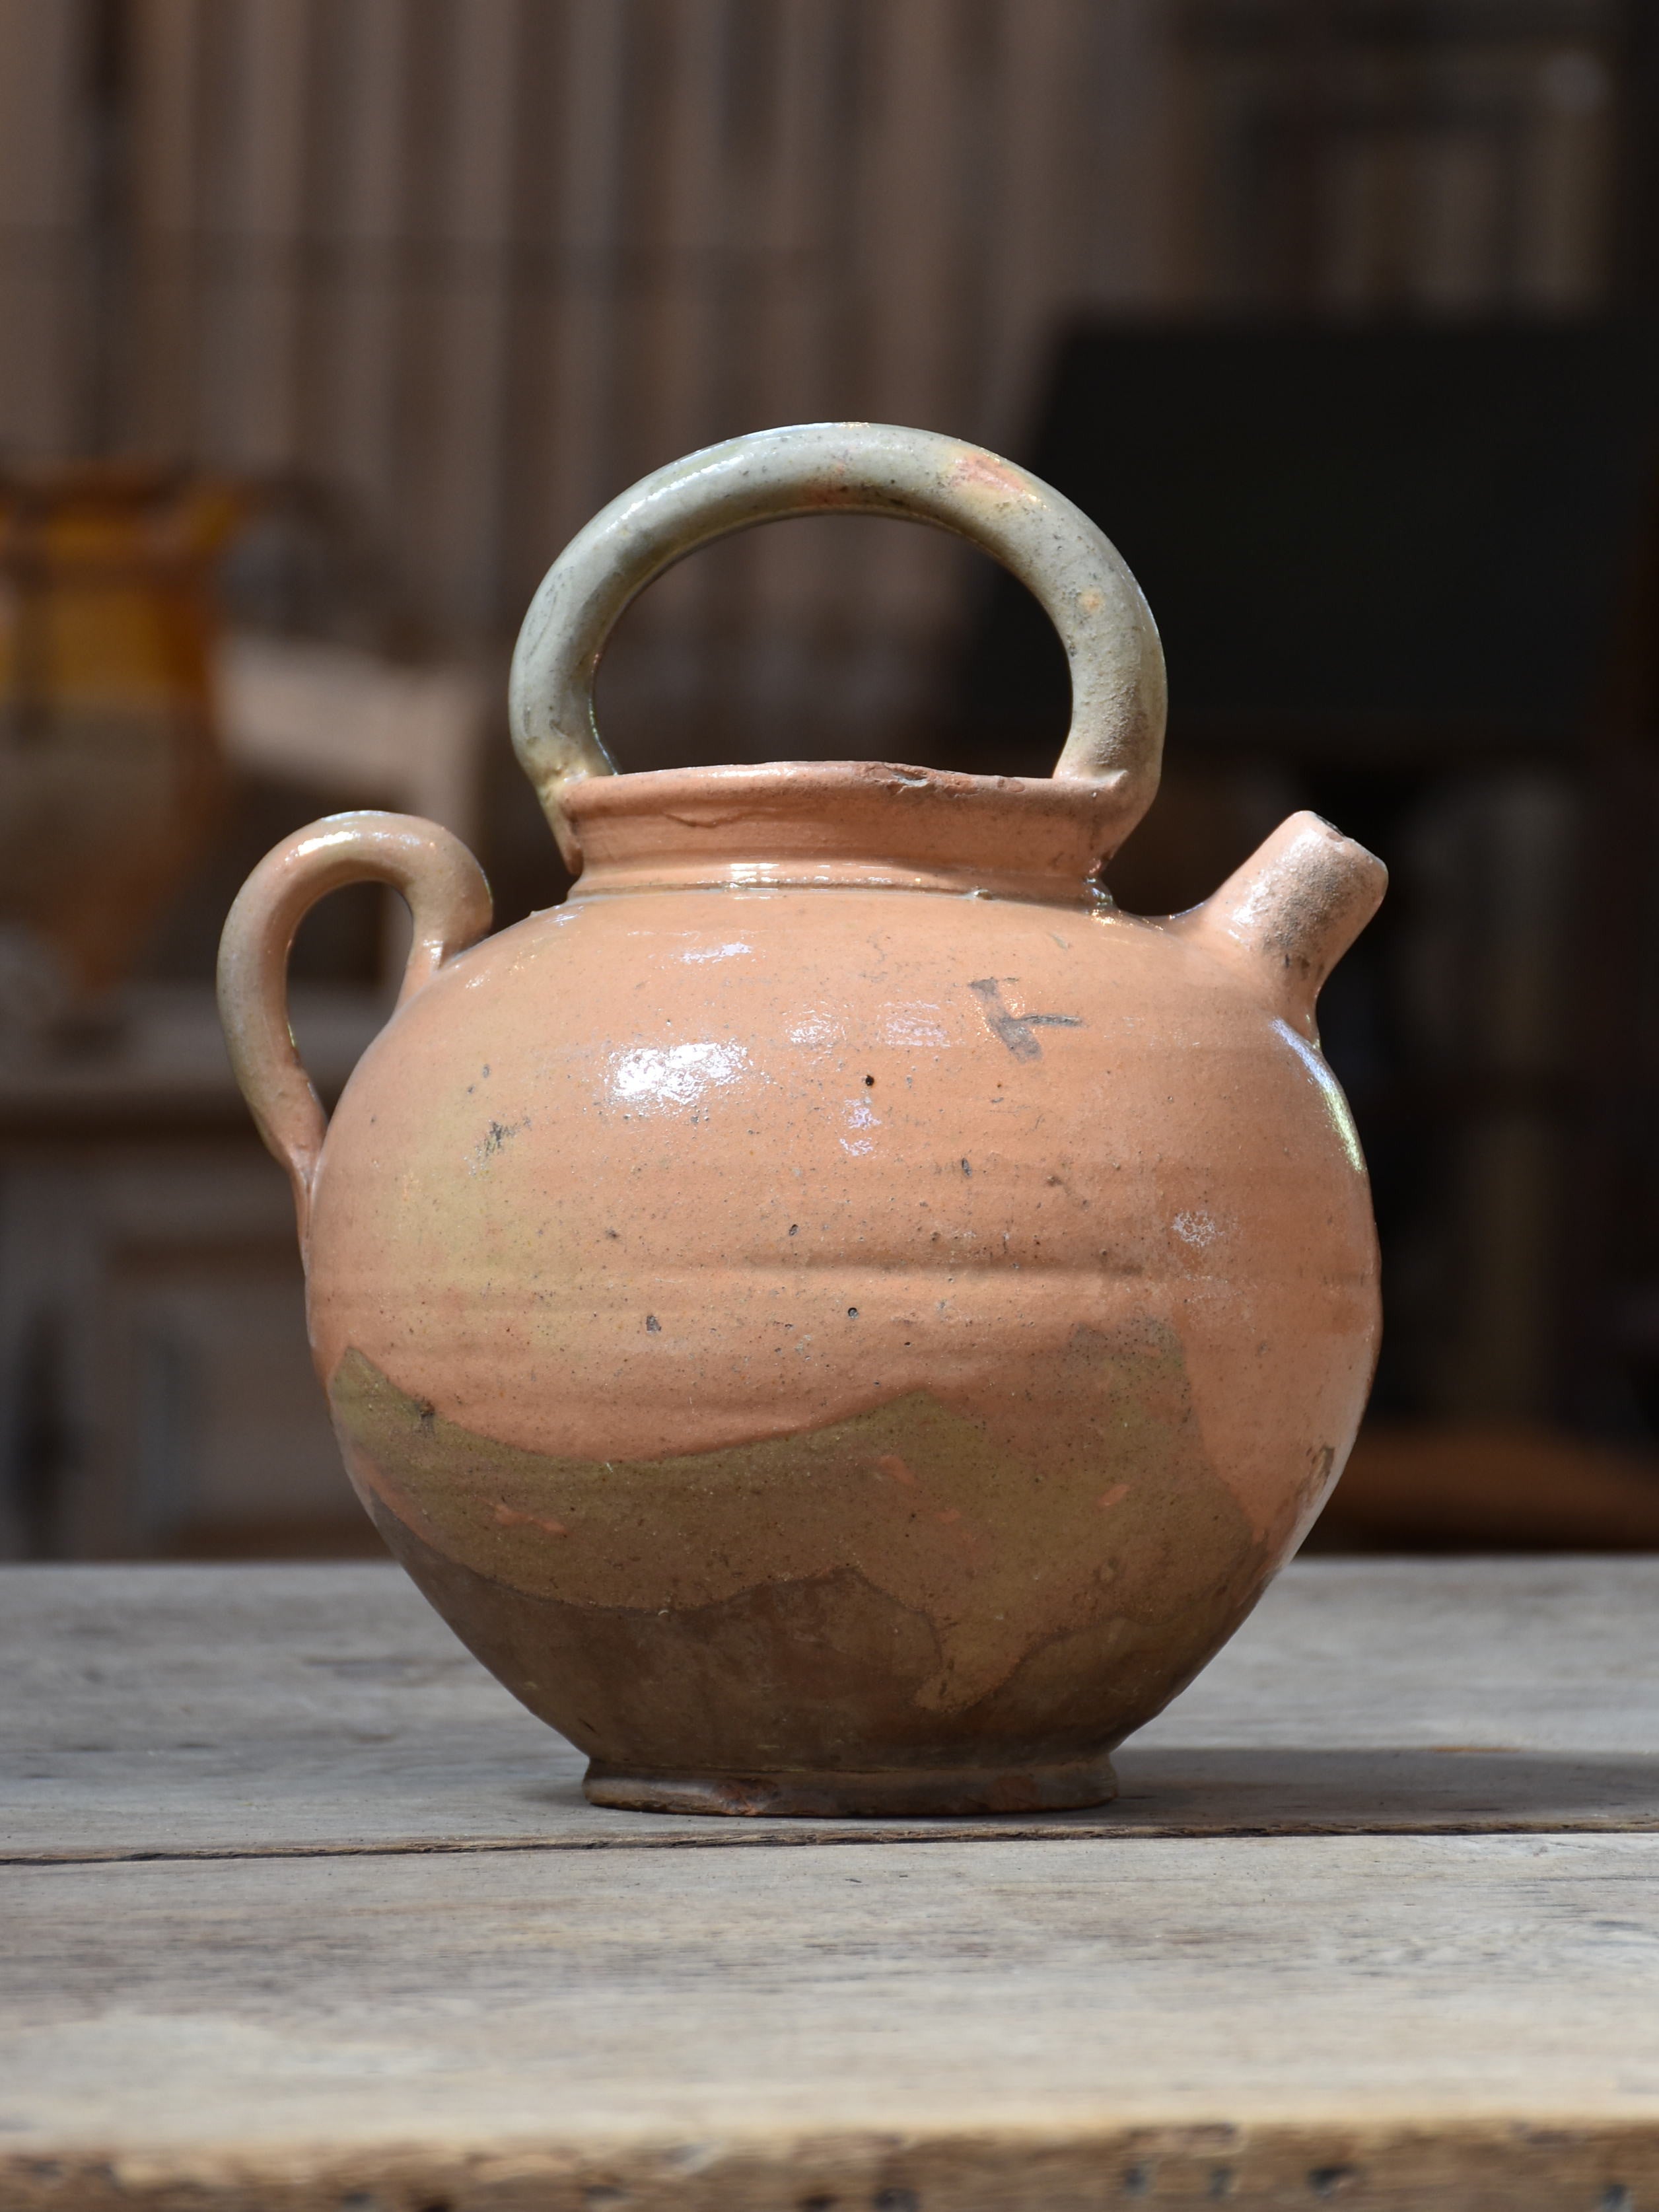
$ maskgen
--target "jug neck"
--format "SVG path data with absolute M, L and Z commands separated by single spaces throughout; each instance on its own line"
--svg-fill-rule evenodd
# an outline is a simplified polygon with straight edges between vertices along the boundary
M 652 890 L 868 887 L 1008 897 L 1077 908 L 1106 903 L 1097 877 L 1121 819 L 1121 803 L 1110 781 L 976 776 L 881 763 L 789 763 L 677 769 L 592 778 L 567 787 L 562 804 L 581 845 L 584 866 L 573 898 Z

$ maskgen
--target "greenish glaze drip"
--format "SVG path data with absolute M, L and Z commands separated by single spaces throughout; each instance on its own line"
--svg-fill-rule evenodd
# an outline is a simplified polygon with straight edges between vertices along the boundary
M 337 1426 L 357 1479 L 437 1554 L 527 1597 L 656 1617 L 718 1606 L 763 1588 L 851 1577 L 924 1624 L 938 1662 L 917 1687 L 915 1705 L 943 1715 L 989 1696 L 1024 1663 L 1082 1636 L 1091 1645 L 1143 1644 L 1146 1630 L 1211 1611 L 1218 1593 L 1260 1584 L 1260 1549 L 1243 1510 L 1208 1463 L 1192 1407 L 1179 1343 L 1169 1328 L 1148 1323 L 1108 1338 L 1080 1328 L 1067 1354 L 1063 1416 L 1035 1426 L 1031 1449 L 1015 1452 L 980 1421 L 919 1391 L 817 1430 L 658 1461 L 598 1462 L 535 1454 L 467 1431 L 402 1391 L 359 1352 L 345 1353 L 330 1391 Z

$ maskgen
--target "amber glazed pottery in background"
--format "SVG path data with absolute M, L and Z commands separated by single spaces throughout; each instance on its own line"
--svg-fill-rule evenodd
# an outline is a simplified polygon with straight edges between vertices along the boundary
M 147 932 L 205 842 L 223 777 L 214 724 L 212 653 L 216 623 L 211 565 L 240 519 L 246 501 L 230 484 L 113 460 L 0 471 L 0 928 L 25 931 L 58 978 L 64 1012 L 93 1005 L 136 963 Z
M 1155 793 L 1164 717 L 1162 654 L 1134 580 L 1096 526 L 1045 484 L 985 452 L 915 430 L 835 423 L 764 433 L 708 450 L 645 480 L 595 520 L 550 571 L 527 617 L 514 672 L 514 737 L 578 881 L 567 902 L 490 938 L 488 889 L 466 851 L 433 823 L 371 813 L 322 822 L 271 854 L 243 890 L 225 933 L 222 1002 L 240 1079 L 295 1187 L 315 1353 L 354 1482 L 385 1538 L 439 1611 L 516 1696 L 589 1753 L 588 1796 L 625 1807 L 815 1814 L 997 1811 L 1096 1803 L 1113 1793 L 1109 1750 L 1166 1704 L 1238 1626 L 1336 1480 L 1361 1415 L 1378 1336 L 1376 1255 L 1363 1159 L 1313 1027 L 1319 985 L 1380 899 L 1382 866 L 1312 816 L 1296 816 L 1202 908 L 1161 922 L 1117 912 L 1101 872 Z M 837 507 L 926 518 L 983 545 L 1030 586 L 1071 655 L 1074 720 L 1053 780 L 981 778 L 861 762 L 616 774 L 592 725 L 592 678 L 607 632 L 632 595 L 696 544 L 770 517 Z M 416 922 L 403 998 L 326 1126 L 288 1035 L 283 964 L 299 918 L 330 887 L 370 877 L 399 886 Z

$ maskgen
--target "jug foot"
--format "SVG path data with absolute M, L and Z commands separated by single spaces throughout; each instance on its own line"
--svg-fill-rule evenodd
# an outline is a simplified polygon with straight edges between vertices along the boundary
M 902 1769 L 870 1771 L 793 1770 L 768 1774 L 703 1775 L 634 1770 L 593 1760 L 584 1780 L 584 1794 L 594 1804 L 629 1810 L 721 1815 L 811 1818 L 933 1816 L 1009 1814 L 1079 1808 L 1102 1804 L 1115 1796 L 1117 1784 L 1110 1759 L 1103 1755 L 1090 1759 L 1018 1768 Z

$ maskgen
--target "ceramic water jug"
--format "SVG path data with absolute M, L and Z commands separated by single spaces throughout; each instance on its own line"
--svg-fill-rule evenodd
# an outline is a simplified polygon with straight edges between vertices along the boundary
M 520 637 L 511 699 L 516 744 L 577 882 L 567 902 L 495 935 L 479 867 L 441 828 L 385 814 L 345 814 L 298 834 L 262 863 L 232 910 L 222 955 L 222 1004 L 239 1079 L 298 1201 L 314 1352 L 352 1480 L 389 1546 L 457 1633 L 519 1698 L 588 1754 L 587 1796 L 610 1806 L 781 1814 L 920 1814 L 1084 1806 L 1112 1795 L 1111 1749 L 1186 1684 L 1243 1619 L 1340 1474 L 1366 1397 L 1378 1334 L 1376 1252 L 1364 1164 L 1343 1096 L 1317 1049 L 1316 994 L 1382 896 L 1381 864 L 1311 815 L 1295 816 L 1202 907 L 1163 921 L 1128 916 L 1109 897 L 1109 860 L 1155 793 L 1164 715 L 1162 651 L 1134 579 L 1097 526 L 1047 485 L 988 453 L 915 430 L 842 422 L 765 432 L 702 452 L 635 485 L 576 538 L 544 580 Z M 617 773 L 593 724 L 593 677 L 609 629 L 635 592 L 698 544 L 767 519 L 837 507 L 929 520 L 984 547 L 1027 584 L 1058 628 L 1072 665 L 1073 724 L 1052 779 L 980 776 L 857 761 Z M 299 919 L 330 888 L 368 878 L 397 885 L 415 920 L 402 998 L 325 1125 L 287 1026 L 283 964 Z

